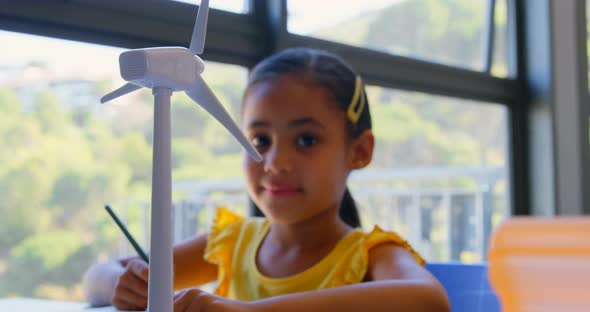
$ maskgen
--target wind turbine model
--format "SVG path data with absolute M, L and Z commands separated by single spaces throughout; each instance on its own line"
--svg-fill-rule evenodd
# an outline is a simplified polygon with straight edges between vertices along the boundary
M 227 129 L 257 162 L 263 159 L 245 137 L 200 75 L 204 69 L 204 63 L 196 54 L 202 53 L 204 48 L 209 1 L 202 0 L 198 12 L 190 44 L 190 50 L 183 47 L 161 47 L 131 50 L 122 53 L 119 58 L 121 76 L 129 83 L 101 98 L 101 104 L 144 87 L 151 88 L 155 99 L 154 118 L 153 155 L 151 239 L 150 246 L 148 308 L 148 312 L 172 312 L 173 306 L 172 222 L 171 173 L 171 144 L 170 99 L 173 91 L 185 91 L 187 95 L 205 109 Z

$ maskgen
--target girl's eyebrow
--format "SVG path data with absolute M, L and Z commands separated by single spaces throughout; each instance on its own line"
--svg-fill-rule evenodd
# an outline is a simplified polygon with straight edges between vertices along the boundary
M 315 119 L 311 117 L 306 117 L 304 118 L 296 119 L 289 122 L 289 127 L 293 127 L 308 126 L 318 127 L 324 129 L 325 129 L 324 125 L 322 123 Z
M 324 125 L 322 123 L 311 117 L 306 117 L 298 119 L 297 119 L 290 121 L 288 125 L 290 128 L 294 128 L 304 126 L 309 126 L 318 127 L 324 129 L 325 129 Z M 261 120 L 254 120 L 248 124 L 248 128 L 261 128 L 268 127 L 270 126 L 270 122 Z
M 256 128 L 267 127 L 271 124 L 269 122 L 257 120 L 254 120 L 248 124 L 248 128 Z

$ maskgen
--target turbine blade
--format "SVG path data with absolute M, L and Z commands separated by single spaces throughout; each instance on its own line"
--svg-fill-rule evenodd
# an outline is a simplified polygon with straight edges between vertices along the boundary
M 137 90 L 141 88 L 141 87 L 134 84 L 128 83 L 104 96 L 100 99 L 100 102 L 103 103 L 103 104 L 116 98 L 127 94 Z
M 195 54 L 200 54 L 204 51 L 206 32 L 209 7 L 209 0 L 201 0 L 201 3 L 198 9 L 198 13 L 196 19 L 193 31 L 189 49 Z
M 224 126 L 236 139 L 244 148 L 254 160 L 261 161 L 262 157 L 246 138 L 214 94 L 207 85 L 200 75 L 198 75 L 194 86 L 191 89 L 186 91 L 187 95 L 208 112 Z

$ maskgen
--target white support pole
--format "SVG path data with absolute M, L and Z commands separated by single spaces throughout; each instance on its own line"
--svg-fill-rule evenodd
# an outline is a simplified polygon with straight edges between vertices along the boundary
M 170 104 L 172 92 L 169 88 L 156 87 L 152 90 L 155 99 L 154 116 L 153 154 L 152 197 L 151 239 L 150 246 L 150 260 L 149 265 L 150 269 L 148 293 L 148 312 L 173 312 L 173 273 L 172 250 L 172 217 L 171 178 L 171 127 Z

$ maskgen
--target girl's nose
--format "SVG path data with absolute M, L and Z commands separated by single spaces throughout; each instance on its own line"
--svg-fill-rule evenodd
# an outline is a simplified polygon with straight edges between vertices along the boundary
M 274 144 L 263 156 L 264 168 L 265 172 L 268 172 L 274 174 L 285 173 L 289 173 L 293 168 L 293 164 L 288 151 L 278 148 Z

